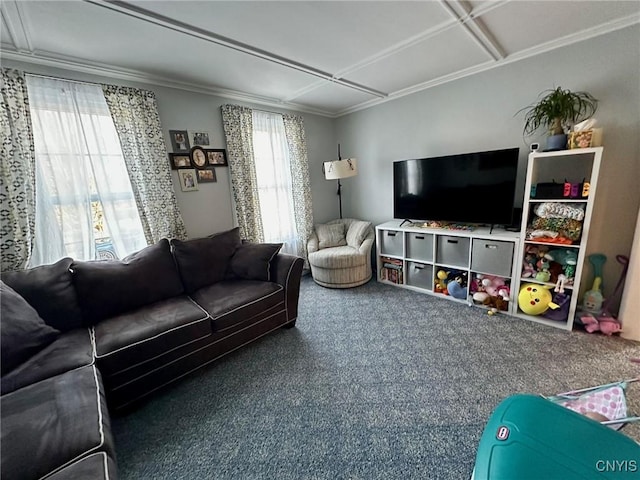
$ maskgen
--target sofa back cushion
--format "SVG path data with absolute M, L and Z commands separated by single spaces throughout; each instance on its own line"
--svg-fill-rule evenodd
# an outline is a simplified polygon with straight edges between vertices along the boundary
M 88 324 L 94 324 L 99 321 L 117 315 L 166 299 L 179 295 L 184 292 L 174 260 L 171 254 L 169 240 L 163 239 L 156 243 L 128 256 L 120 261 L 109 260 L 97 261 L 74 261 L 72 265 L 74 283 L 85 319 Z
M 183 241 L 176 239 L 171 240 L 172 249 L 185 290 L 189 294 L 205 286 L 224 280 L 230 260 L 241 243 L 239 228 L 237 227 L 230 230 L 205 237 Z
M 242 243 L 236 250 L 230 260 L 227 275 L 230 278 L 236 278 L 250 280 L 270 281 L 271 263 L 273 259 L 279 252 L 282 247 L 283 243 Z
M 82 313 L 79 304 L 70 269 L 73 260 L 69 258 L 64 258 L 53 264 L 45 265 L 21 271 L 2 272 L 2 280 L 28 302 L 38 313 L 41 318 L 49 325 L 60 331 L 66 331 L 83 326 Z
M 0 335 L 1 371 L 2 375 L 12 370 L 30 358 L 34 354 L 54 341 L 59 336 L 60 332 L 45 323 L 34 308 L 21 296 L 4 282 L 0 281 L 0 305 L 2 314 L 1 318 Z

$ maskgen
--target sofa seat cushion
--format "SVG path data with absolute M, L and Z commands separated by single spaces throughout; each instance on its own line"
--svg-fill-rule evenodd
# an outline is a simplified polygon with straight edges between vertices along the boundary
M 324 268 L 336 269 L 341 268 L 350 268 L 364 265 L 369 260 L 368 256 L 361 253 L 355 248 L 348 246 L 341 246 L 317 251 L 309 254 L 309 263 L 313 266 Z
M 87 479 L 96 480 L 116 480 L 116 468 L 115 461 L 104 452 L 96 452 L 69 465 L 51 475 L 46 477 L 47 480 L 83 480 Z
M 36 479 L 96 451 L 105 451 L 111 458 L 115 455 L 108 414 L 99 372 L 94 364 L 41 381 L 0 397 L 1 411 L 2 476 L 13 480 Z
M 201 289 L 192 294 L 192 298 L 209 313 L 212 319 L 213 330 L 217 333 L 232 328 L 242 322 L 249 322 L 261 319 L 266 315 L 274 314 L 285 309 L 285 292 L 281 285 L 271 282 L 265 282 L 253 280 L 226 280 Z
M 1 378 L 0 383 L 2 394 L 8 393 L 23 387 L 77 368 L 94 364 L 95 353 L 93 341 L 88 328 L 80 328 L 61 334 L 57 339 Z
M 97 362 L 107 382 L 109 376 L 135 365 L 142 363 L 166 352 L 212 334 L 211 325 L 207 313 L 188 297 L 183 295 L 149 305 L 126 314 L 120 315 L 103 321 L 94 326 Z

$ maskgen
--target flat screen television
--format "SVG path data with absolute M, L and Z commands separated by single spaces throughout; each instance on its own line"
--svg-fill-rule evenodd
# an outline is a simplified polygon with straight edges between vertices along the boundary
M 394 162 L 393 169 L 394 193 L 394 218 L 416 221 L 438 221 L 473 224 L 504 225 L 511 225 L 517 176 L 519 147 L 505 149 L 427 158 L 400 160 Z

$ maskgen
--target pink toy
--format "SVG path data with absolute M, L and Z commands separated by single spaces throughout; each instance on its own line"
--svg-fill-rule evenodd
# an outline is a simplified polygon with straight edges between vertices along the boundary
M 481 280 L 482 289 L 491 296 L 500 296 L 498 292 L 499 288 L 505 286 L 505 282 L 503 278 L 491 275 L 482 275 L 478 277 L 482 279 Z

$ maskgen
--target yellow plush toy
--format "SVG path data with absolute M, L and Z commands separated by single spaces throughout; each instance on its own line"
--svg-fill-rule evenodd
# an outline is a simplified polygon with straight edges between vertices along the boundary
M 551 294 L 549 289 L 554 287 L 531 283 L 527 283 L 522 286 L 519 292 L 518 299 L 518 304 L 520 308 L 525 314 L 532 315 L 540 315 L 546 312 L 549 308 L 554 309 L 560 308 L 558 304 L 553 303 Z

